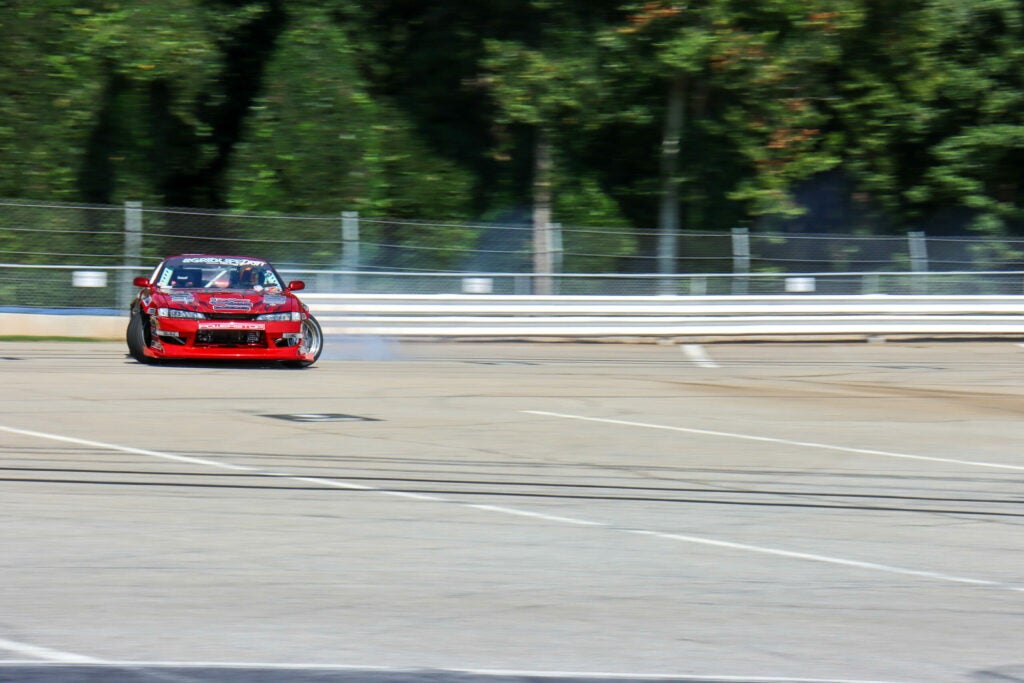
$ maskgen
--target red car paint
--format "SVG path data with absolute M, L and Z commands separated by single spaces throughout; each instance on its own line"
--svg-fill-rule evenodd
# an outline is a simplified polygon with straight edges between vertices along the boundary
M 148 278 L 138 277 L 133 282 L 140 290 L 132 303 L 127 339 L 130 354 L 142 363 L 166 359 L 237 359 L 279 361 L 298 366 L 308 366 L 317 360 L 322 349 L 322 332 L 307 307 L 294 293 L 305 288 L 302 281 L 285 282 L 269 262 L 263 259 L 245 256 L 185 254 L 165 258 Z

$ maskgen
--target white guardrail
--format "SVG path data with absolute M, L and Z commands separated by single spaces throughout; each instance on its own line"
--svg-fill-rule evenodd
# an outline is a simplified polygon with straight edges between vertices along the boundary
M 374 335 L 378 336 L 508 338 L 693 337 L 729 337 L 736 338 L 828 336 L 1024 336 L 1024 296 L 824 296 L 820 295 L 615 297 L 611 296 L 423 295 L 371 295 L 306 293 L 302 296 L 328 335 Z
M 307 292 L 300 293 L 328 335 L 428 338 L 577 339 L 617 338 L 622 339 L 774 339 L 904 337 L 1024 337 L 1024 296 L 865 295 L 861 296 L 794 295 L 732 296 L 558 296 L 434 294 L 429 295 L 335 294 Z M 124 339 L 128 312 L 117 315 L 87 315 L 65 310 L 58 315 L 43 311 L 0 313 L 0 335 Z

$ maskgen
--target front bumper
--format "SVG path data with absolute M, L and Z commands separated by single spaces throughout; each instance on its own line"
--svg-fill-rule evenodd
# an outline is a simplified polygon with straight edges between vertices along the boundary
M 283 361 L 295 360 L 306 361 L 314 360 L 311 354 L 303 353 L 301 323 L 294 321 L 265 321 L 199 320 L 153 317 L 151 319 L 151 342 L 146 354 L 159 359 L 241 359 Z

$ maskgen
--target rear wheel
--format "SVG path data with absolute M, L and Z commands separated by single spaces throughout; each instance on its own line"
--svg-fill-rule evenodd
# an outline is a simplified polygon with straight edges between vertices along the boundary
M 145 349 L 149 346 L 150 340 L 150 333 L 148 321 L 141 313 L 133 313 L 127 327 L 126 340 L 130 355 L 138 362 L 148 364 L 155 362 L 153 358 L 145 354 Z
M 322 329 L 317 320 L 312 316 L 308 316 L 302 323 L 301 327 L 302 337 L 299 348 L 300 352 L 304 355 L 312 354 L 312 358 L 308 360 L 292 361 L 286 362 L 285 365 L 292 367 L 302 368 L 310 366 L 317 361 L 321 354 L 323 347 L 323 334 Z

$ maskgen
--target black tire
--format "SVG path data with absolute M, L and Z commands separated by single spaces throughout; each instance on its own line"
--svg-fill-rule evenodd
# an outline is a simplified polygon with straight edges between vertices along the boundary
M 130 355 L 139 363 L 152 364 L 155 360 L 145 354 L 145 350 L 149 345 L 150 333 L 148 321 L 141 313 L 134 313 L 131 317 L 127 329 L 126 336 L 126 340 Z
M 312 360 L 289 361 L 284 364 L 289 367 L 300 368 L 309 367 L 319 359 L 323 349 L 323 334 L 321 326 L 315 318 L 310 315 L 303 322 L 301 328 L 303 334 L 303 338 L 300 344 L 303 348 L 309 349 L 313 356 Z

